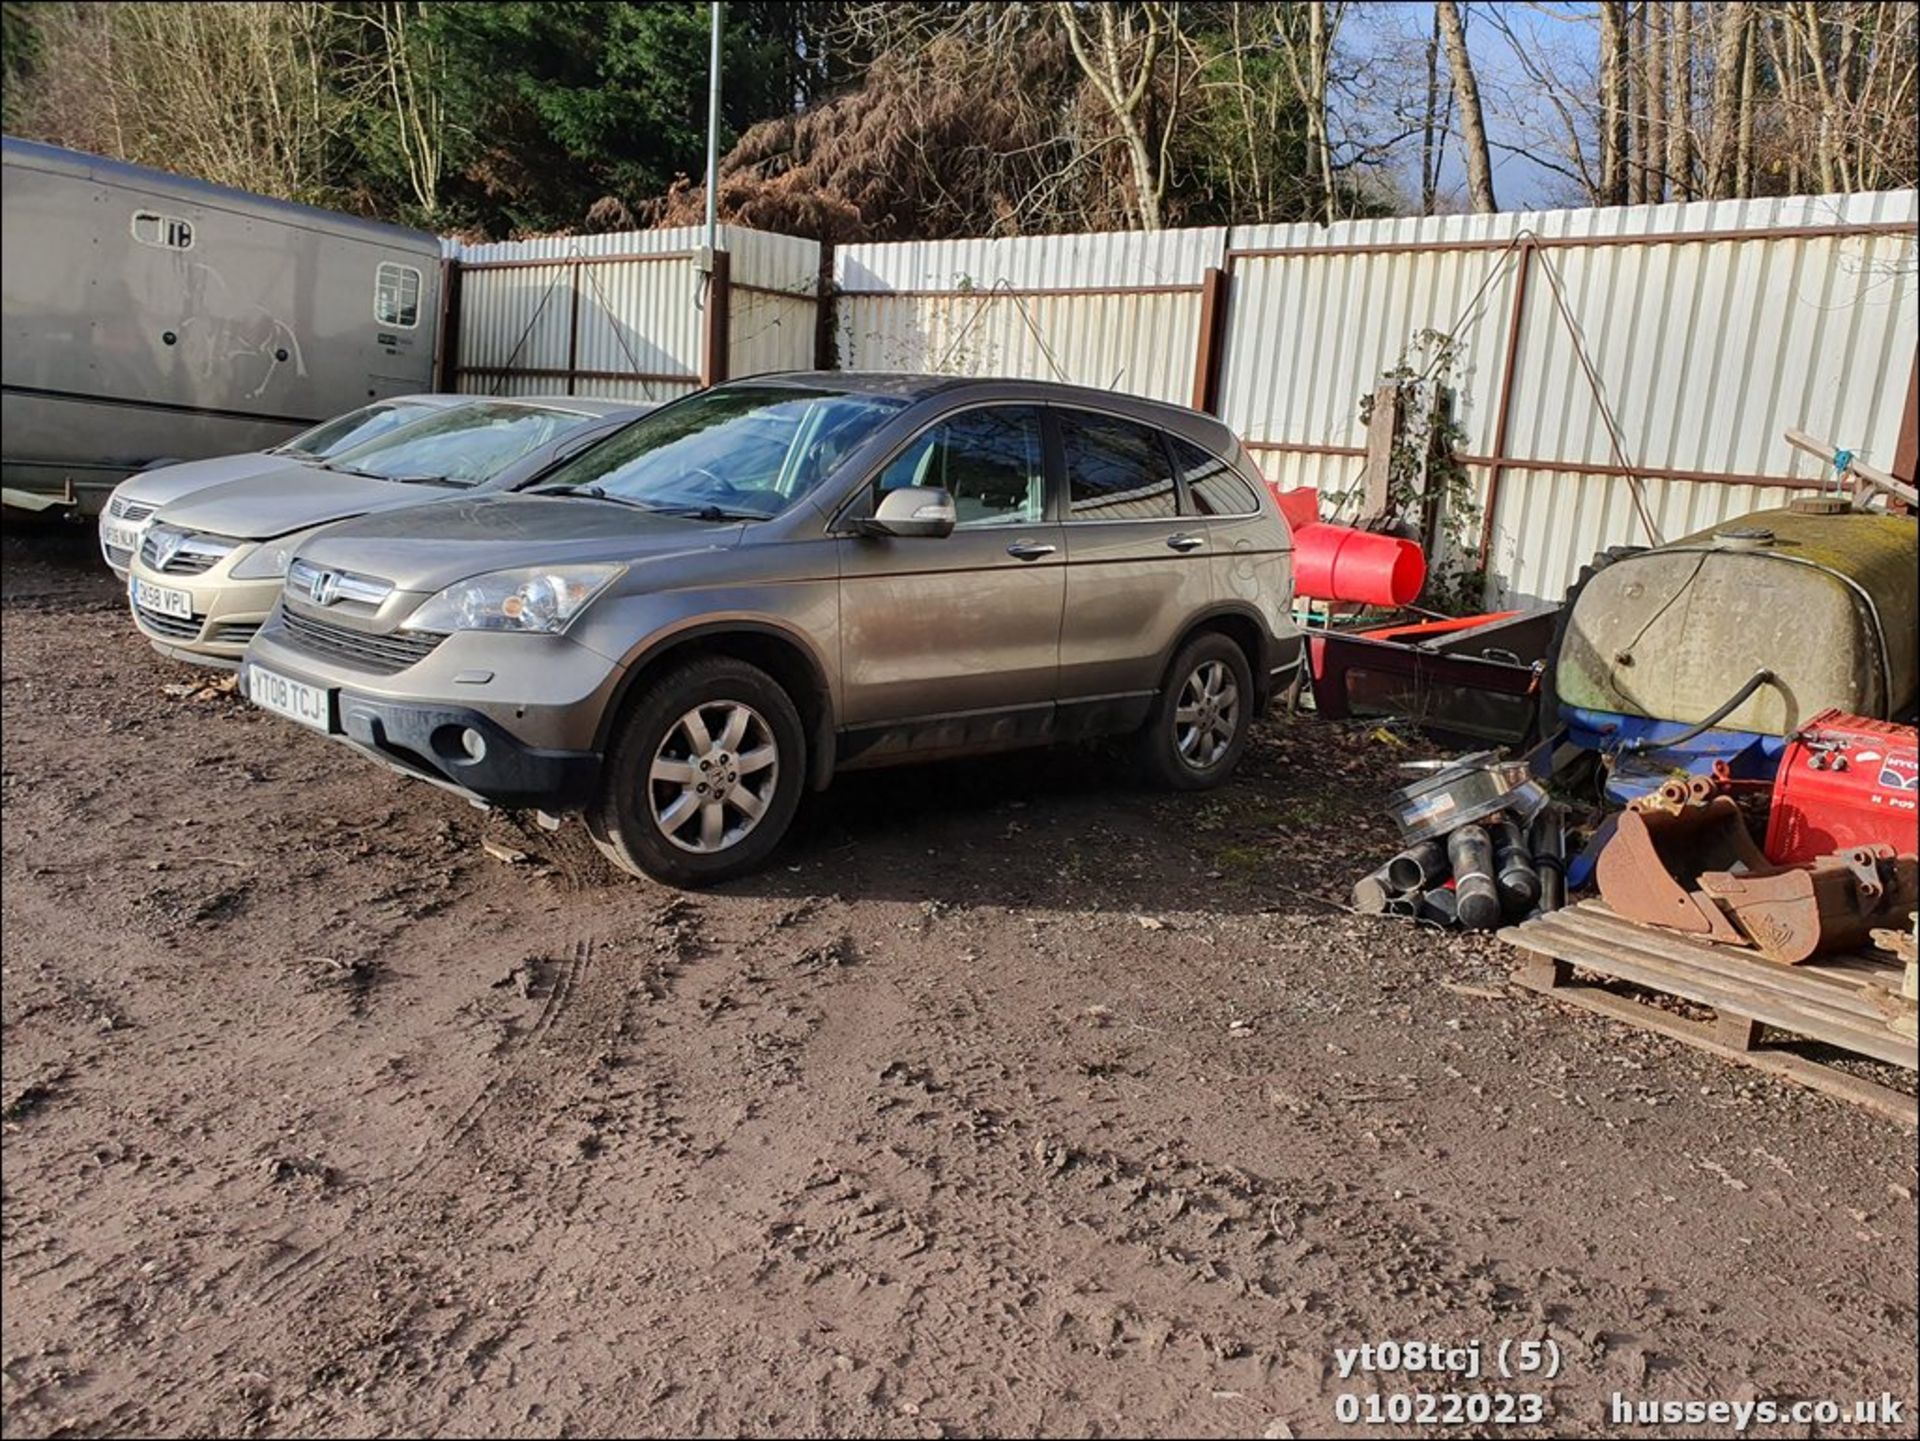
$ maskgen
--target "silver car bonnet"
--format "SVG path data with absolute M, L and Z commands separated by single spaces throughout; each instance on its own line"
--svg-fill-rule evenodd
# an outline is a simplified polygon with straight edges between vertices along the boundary
M 379 510 L 412 506 L 459 495 L 459 489 L 423 483 L 402 483 L 355 476 L 317 466 L 295 466 L 288 469 L 201 489 L 160 510 L 159 521 L 178 528 L 249 540 L 264 540 Z
M 255 451 L 165 466 L 133 475 L 116 489 L 117 497 L 151 506 L 165 506 L 195 492 L 230 483 L 268 475 L 282 475 L 286 484 L 303 484 L 315 469 L 290 456 Z
M 635 507 L 574 496 L 517 494 L 373 514 L 332 527 L 299 546 L 297 558 L 323 568 L 385 579 L 401 591 L 430 593 L 472 576 L 496 570 L 571 562 L 634 561 L 731 547 L 739 543 L 743 526 L 652 514 Z

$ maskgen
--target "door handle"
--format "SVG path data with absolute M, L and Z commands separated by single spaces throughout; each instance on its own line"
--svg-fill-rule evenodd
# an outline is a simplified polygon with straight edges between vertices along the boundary
M 1019 541 L 1007 546 L 1007 553 L 1014 558 L 1024 561 L 1032 561 L 1055 553 L 1057 548 L 1053 545 L 1029 541 Z
M 1203 547 L 1206 543 L 1204 537 L 1183 533 L 1179 533 L 1168 537 L 1166 543 L 1169 547 L 1181 553 L 1187 553 Z

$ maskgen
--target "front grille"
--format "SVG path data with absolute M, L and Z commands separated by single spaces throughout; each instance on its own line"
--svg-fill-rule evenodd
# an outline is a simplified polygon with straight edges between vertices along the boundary
M 130 550 L 109 545 L 103 547 L 110 565 L 115 568 L 124 570 L 130 565 L 132 554 Z
M 294 649 L 382 674 L 393 674 L 423 660 L 445 637 L 398 632 L 375 634 L 347 628 L 318 618 L 282 608 L 283 621 L 287 643 Z
M 197 549 L 180 549 L 162 565 L 159 558 L 160 536 L 158 532 L 149 532 L 142 542 L 141 559 L 147 568 L 169 574 L 199 574 L 209 570 L 223 558 L 224 553 Z
M 154 504 L 114 498 L 109 504 L 109 512 L 113 517 L 135 522 L 141 521 L 152 515 L 158 507 Z
M 261 626 L 259 622 L 226 622 L 213 625 L 206 638 L 209 643 L 243 645 L 250 642 Z
M 180 619 L 135 603 L 134 610 L 137 620 L 148 629 L 168 638 L 180 640 L 192 640 L 198 637 L 201 627 L 199 619 Z

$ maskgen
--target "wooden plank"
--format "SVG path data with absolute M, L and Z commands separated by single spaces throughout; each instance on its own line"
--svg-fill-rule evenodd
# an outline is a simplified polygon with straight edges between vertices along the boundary
M 1389 384 L 1378 388 L 1374 393 L 1366 440 L 1366 457 L 1361 480 L 1363 499 L 1357 525 L 1364 527 L 1385 519 L 1391 510 L 1390 484 L 1392 452 L 1402 428 L 1402 395 L 1398 384 Z
M 1620 917 L 1595 898 L 1535 920 L 1528 925 L 1548 924 L 1558 931 L 1622 939 L 1640 949 L 1684 963 L 1710 965 L 1738 976 L 1792 987 L 1796 992 L 1809 987 L 1840 1005 L 1845 997 L 1864 1010 L 1877 1006 L 1880 998 L 1875 992 L 1895 990 L 1900 976 L 1897 968 L 1875 957 L 1859 953 L 1846 953 L 1790 966 L 1738 948 L 1714 945 L 1682 934 L 1668 932 Z
M 1577 928 L 1531 923 L 1517 934 L 1516 943 L 1529 949 L 1549 950 L 1590 969 L 1716 1006 L 1748 1012 L 1762 1005 L 1773 1014 L 1759 1017 L 1783 1025 L 1776 1017 L 1790 1010 L 1801 1021 L 1791 1029 L 1824 1039 L 1855 1029 L 1871 1032 L 1885 1027 L 1887 1018 L 1866 998 L 1849 990 L 1837 991 L 1782 983 L 1776 975 L 1761 975 L 1766 984 L 1760 986 L 1736 958 L 1730 968 L 1692 964 L 1685 952 L 1679 957 L 1645 950 L 1637 930 L 1618 935 L 1588 927 Z M 1714 989 L 1717 1000 L 1692 993 L 1702 986 Z M 1845 1002 L 1841 1006 L 1828 1003 L 1836 994 Z M 1624 967 L 1635 968 L 1632 977 L 1624 975 Z
M 1734 1050 L 1716 1038 L 1711 1027 L 1590 985 L 1576 984 L 1557 987 L 1543 994 L 1612 1019 L 1673 1038 L 1726 1059 L 1787 1079 L 1861 1106 L 1920 1131 L 1920 1099 L 1788 1051 L 1776 1049 Z M 1531 987 L 1523 968 L 1514 973 L 1515 982 Z
M 1516 975 L 1525 977 L 1524 983 L 1538 990 L 1548 991 L 1571 980 L 1571 968 L 1567 963 L 1542 952 L 1525 950 L 1522 964 Z
M 1805 999 L 1877 1020 L 1884 1016 L 1864 978 L 1822 969 L 1809 969 L 1807 965 L 1789 966 L 1752 953 L 1694 941 L 1633 923 L 1609 912 L 1586 912 L 1581 915 L 1578 935 L 1596 943 L 1618 945 L 1680 966 L 1702 968 L 1735 982 L 1775 991 L 1796 999 Z M 1556 930 L 1566 930 L 1564 921 Z
M 1722 1045 L 1742 1053 L 1754 1050 L 1758 1044 L 1760 1028 L 1759 1024 L 1751 1018 L 1731 1011 L 1722 1010 L 1716 1012 L 1715 1025 L 1715 1039 Z
M 1920 1069 L 1915 1045 L 1889 1030 L 1813 1003 L 1797 1003 L 1777 994 L 1731 984 L 1709 972 L 1689 973 L 1678 967 L 1619 952 L 1603 943 L 1581 942 L 1536 933 L 1526 936 L 1524 943 L 1529 949 L 1546 951 L 1581 968 L 1722 1010 L 1733 1011 L 1776 1028 L 1911 1069 Z

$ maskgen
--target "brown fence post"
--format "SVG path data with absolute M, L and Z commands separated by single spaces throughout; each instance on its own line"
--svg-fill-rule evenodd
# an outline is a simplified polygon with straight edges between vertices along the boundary
M 1491 452 L 1478 560 L 1483 572 L 1491 569 L 1493 539 L 1502 472 L 1506 467 L 1508 434 L 1511 419 L 1513 380 L 1524 320 L 1528 280 L 1535 243 L 1534 237 L 1522 236 L 1519 246 L 1519 267 L 1516 277 L 1496 413 L 1496 428 Z
M 1896 478 L 1909 485 L 1916 484 L 1916 467 L 1920 460 L 1920 357 L 1910 369 L 1909 385 L 1891 470 Z
M 582 268 L 577 266 L 571 269 L 570 278 L 571 296 L 566 386 L 566 393 L 570 396 L 576 393 L 576 374 L 578 367 L 578 352 L 581 292 L 580 280 Z
M 1191 405 L 1194 409 L 1218 415 L 1220 386 L 1230 291 L 1230 274 L 1221 267 L 1208 267 L 1203 278 L 1198 344 L 1195 362 Z
M 441 287 L 438 346 L 434 375 L 435 390 L 449 393 L 457 391 L 460 370 L 459 359 L 460 301 L 462 282 L 462 266 L 458 259 L 448 259 L 441 262 Z
M 834 332 L 837 300 L 834 273 L 835 247 L 833 241 L 821 241 L 820 258 L 816 296 L 816 322 L 814 346 L 814 368 L 818 370 L 838 370 L 837 340 Z
M 725 249 L 715 249 L 712 253 L 706 302 L 705 327 L 701 380 L 703 387 L 725 382 L 729 374 L 730 328 L 730 254 Z

